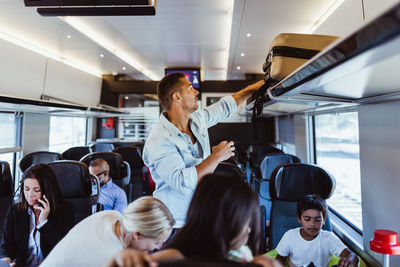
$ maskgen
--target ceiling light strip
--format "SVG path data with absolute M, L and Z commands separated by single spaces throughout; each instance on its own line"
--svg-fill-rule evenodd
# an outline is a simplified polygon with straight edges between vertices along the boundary
M 85 23 L 80 19 L 75 17 L 58 17 L 62 20 L 86 36 L 95 42 L 100 46 L 104 48 L 134 68 L 148 77 L 153 80 L 159 80 L 162 78 L 157 75 L 151 71 L 145 68 L 139 61 L 135 59 L 126 52 L 120 49 L 113 44 L 109 39 L 105 38 L 102 34 L 95 30 Z
M 57 53 L 46 50 L 38 46 L 15 37 L 3 32 L 0 32 L 0 39 L 4 40 L 11 43 L 29 50 L 33 52 L 54 60 L 58 61 L 77 69 L 97 77 L 102 77 L 102 73 L 101 71 L 88 66 L 82 63 L 69 59 L 57 55 Z
M 314 33 L 317 28 L 322 25 L 331 14 L 345 1 L 343 0 L 336 0 L 329 6 L 315 22 L 315 23 L 305 32 L 310 34 Z
M 225 64 L 224 68 L 225 72 L 224 75 L 223 80 L 228 80 L 229 62 L 230 48 L 232 29 L 234 4 L 234 0 L 229 0 L 231 1 L 227 4 L 228 8 L 228 9 L 226 17 L 225 29 L 227 33 L 226 43 L 225 47 L 224 56 Z

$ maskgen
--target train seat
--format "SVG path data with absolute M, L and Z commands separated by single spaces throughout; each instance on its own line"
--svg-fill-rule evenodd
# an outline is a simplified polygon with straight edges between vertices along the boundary
M 78 146 L 76 147 L 72 147 L 66 150 L 62 153 L 62 158 L 66 160 L 74 160 L 78 161 L 84 156 L 92 152 L 88 146 Z
M 114 144 L 108 143 L 96 143 L 90 146 L 91 152 L 110 152 L 115 148 Z
M 4 224 L 4 220 L 9 207 L 12 203 L 13 193 L 13 185 L 10 169 L 8 162 L 4 161 L 0 161 L 0 171 L 1 169 L 0 176 L 0 224 L 2 228 Z M 0 239 L 1 241 L 2 233 L 2 229 L 0 232 Z
M 293 163 L 291 164 L 283 164 L 276 168 L 271 175 L 270 186 L 270 192 L 272 203 L 270 222 L 270 238 L 269 242 L 270 248 L 275 248 L 283 235 L 287 230 L 302 226 L 298 223 L 297 216 L 297 202 L 303 198 L 306 194 L 318 194 L 322 199 L 327 199 L 333 194 L 336 183 L 335 178 L 321 168 L 314 165 L 299 163 Z M 327 217 L 323 229 L 326 230 L 332 230 L 332 229 L 327 211 Z
M 84 156 L 84 157 L 79 160 L 84 163 L 88 166 L 92 160 L 100 158 L 104 159 L 109 165 L 110 169 L 110 176 L 115 184 L 116 184 L 123 189 L 129 182 L 131 174 L 130 173 L 130 167 L 128 163 L 124 161 L 123 157 L 120 154 L 112 152 L 94 152 Z
M 269 192 L 269 185 L 270 177 L 272 173 L 275 168 L 282 164 L 291 163 L 296 163 L 301 162 L 299 158 L 293 155 L 287 154 L 278 154 L 275 153 L 271 154 L 265 154 L 261 160 L 258 170 L 258 176 L 254 179 L 254 183 L 253 187 L 259 198 L 260 205 L 264 206 L 266 211 L 266 219 L 269 220 L 270 218 L 271 204 L 271 200 Z
M 243 180 L 246 180 L 245 175 L 241 168 L 240 168 L 236 165 L 230 162 L 220 162 L 214 171 L 214 174 L 218 174 L 230 176 L 234 176 L 239 178 Z
M 130 165 L 131 171 L 131 175 L 129 185 L 126 189 L 127 194 L 129 203 L 142 196 L 149 194 L 149 178 L 147 170 L 148 169 L 145 165 L 142 159 L 141 152 L 140 148 L 133 146 L 121 146 L 114 149 L 113 152 L 117 153 L 123 156 L 124 160 Z
M 44 151 L 36 151 L 38 152 L 33 152 L 26 155 L 20 160 L 19 165 L 20 170 L 23 172 L 31 166 L 41 163 L 46 164 L 54 161 L 63 159 L 60 153 Z
M 92 184 L 90 175 L 86 164 L 76 161 L 65 160 L 61 161 L 57 161 L 47 164 L 51 167 L 55 174 L 58 182 L 61 193 L 64 199 L 70 202 L 74 205 L 74 209 L 75 223 L 79 222 L 88 216 L 92 214 L 93 197 L 92 196 Z

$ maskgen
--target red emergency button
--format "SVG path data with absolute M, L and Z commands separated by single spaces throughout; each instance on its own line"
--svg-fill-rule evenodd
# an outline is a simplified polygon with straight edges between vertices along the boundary
M 378 253 L 392 255 L 399 255 L 400 253 L 400 244 L 398 241 L 398 235 L 395 231 L 385 230 L 380 229 L 374 231 L 374 239 L 370 241 L 370 249 Z

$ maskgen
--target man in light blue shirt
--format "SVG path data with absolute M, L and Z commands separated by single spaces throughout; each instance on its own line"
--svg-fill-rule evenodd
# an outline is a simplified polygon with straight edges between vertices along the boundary
M 121 214 L 126 207 L 127 205 L 127 197 L 124 191 L 120 187 L 113 183 L 111 178 L 109 175 L 109 170 L 110 168 L 107 162 L 103 158 L 99 158 L 90 162 L 89 167 L 89 172 L 93 175 L 97 176 L 99 180 L 100 184 L 100 190 L 99 203 L 104 204 L 104 210 L 118 210 Z
M 197 97 L 199 92 L 193 88 L 191 82 L 181 73 L 175 73 L 165 76 L 159 83 L 157 89 L 158 97 L 165 110 L 161 115 L 158 123 L 152 130 L 144 146 L 143 157 L 144 163 L 149 167 L 152 177 L 156 184 L 156 188 L 153 195 L 163 201 L 173 215 L 176 222 L 174 228 L 181 228 L 184 224 L 188 206 L 197 184 L 205 174 L 212 173 L 220 162 L 226 160 L 234 155 L 234 146 L 233 142 L 224 141 L 213 147 L 211 152 L 208 133 L 207 129 L 236 112 L 237 106 L 255 91 L 259 89 L 265 82 L 260 81 L 245 88 L 231 96 L 224 97 L 218 102 L 202 110 L 198 110 Z

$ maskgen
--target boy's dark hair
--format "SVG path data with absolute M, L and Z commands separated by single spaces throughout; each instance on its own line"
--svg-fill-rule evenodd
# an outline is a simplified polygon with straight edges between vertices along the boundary
M 157 88 L 157 92 L 158 98 L 164 108 L 164 109 L 169 110 L 172 104 L 172 94 L 180 89 L 177 86 L 181 83 L 180 79 L 185 78 L 185 75 L 182 73 L 174 73 L 172 74 L 167 75 L 158 83 Z
M 316 195 L 306 195 L 298 202 L 297 207 L 297 215 L 299 219 L 300 219 L 303 212 L 309 209 L 314 209 L 319 211 L 322 212 L 324 221 L 326 218 L 326 206 L 324 201 L 320 196 Z

